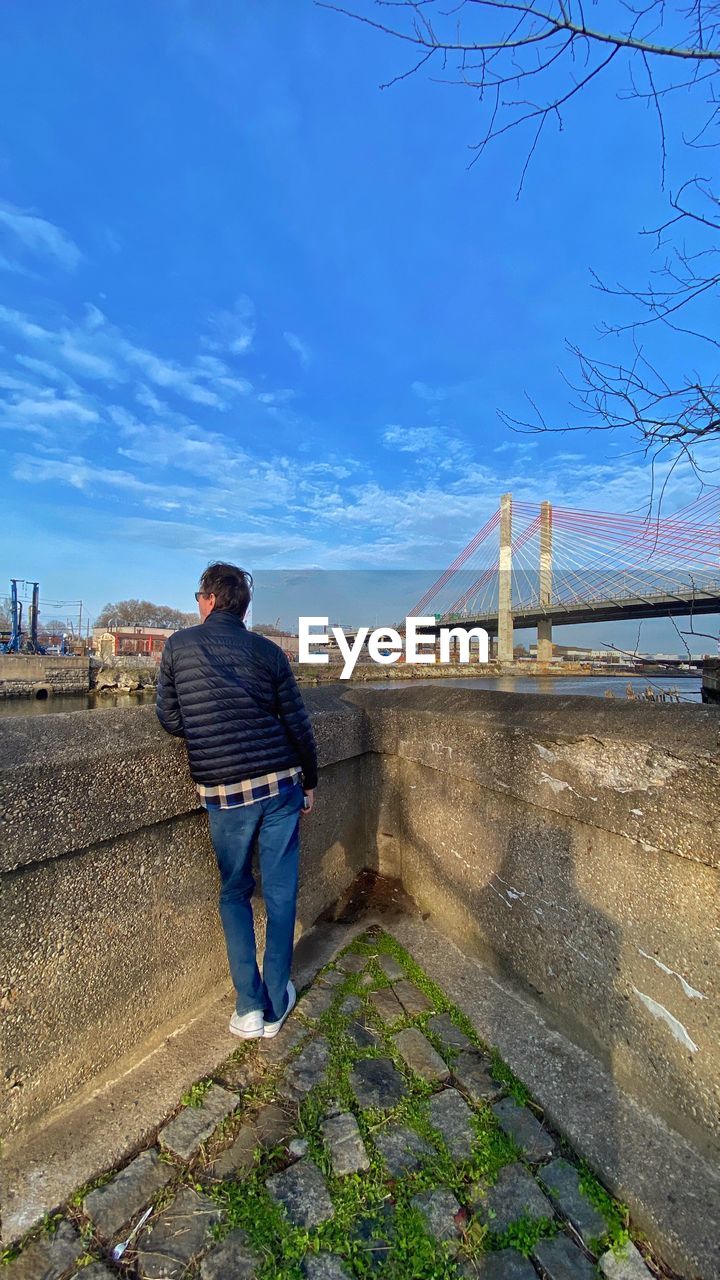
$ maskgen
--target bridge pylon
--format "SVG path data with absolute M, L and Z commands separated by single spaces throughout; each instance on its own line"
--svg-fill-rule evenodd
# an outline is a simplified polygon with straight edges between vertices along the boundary
M 552 506 L 547 500 L 541 503 L 540 520 L 539 583 L 539 607 L 549 607 L 552 603 Z M 552 628 L 552 620 L 548 617 L 539 619 L 537 630 L 537 661 L 541 663 L 551 662 L 553 655 Z
M 502 495 L 500 505 L 500 540 L 499 563 L 498 604 L 498 638 L 497 657 L 500 662 L 511 663 L 513 659 L 512 575 L 512 495 L 508 493 Z

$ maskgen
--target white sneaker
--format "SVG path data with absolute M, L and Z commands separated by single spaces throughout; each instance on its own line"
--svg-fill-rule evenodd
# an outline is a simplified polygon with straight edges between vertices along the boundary
M 264 1038 L 271 1038 L 277 1035 L 296 1003 L 296 990 L 291 980 L 287 983 L 288 1005 L 282 1017 L 276 1021 L 265 1021 L 263 1035 Z
M 229 1032 L 241 1038 L 261 1038 L 264 1033 L 264 1020 L 262 1010 L 254 1010 L 240 1016 L 236 1011 L 232 1016 L 229 1026 Z

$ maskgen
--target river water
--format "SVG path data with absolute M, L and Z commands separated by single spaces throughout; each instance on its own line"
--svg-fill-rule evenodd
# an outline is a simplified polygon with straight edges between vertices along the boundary
M 610 691 L 616 700 L 626 701 L 628 685 L 641 700 L 648 688 L 653 690 L 658 700 L 662 700 L 662 694 L 671 695 L 678 694 L 681 703 L 701 703 L 701 681 L 699 677 L 638 677 L 618 676 L 576 677 L 506 677 L 492 678 L 445 678 L 407 681 L 390 679 L 364 683 L 362 687 L 383 689 L 389 692 L 413 685 L 435 685 L 478 688 L 483 690 L 529 694 L 580 695 L 603 697 Z M 153 704 L 155 691 L 150 689 L 138 694 L 68 695 L 39 700 L 28 698 L 0 699 L 0 717 L 55 714 L 90 709 L 103 710 Z
M 645 692 L 651 689 L 657 701 L 669 700 L 674 702 L 676 693 L 681 703 L 701 703 L 701 678 L 697 676 L 665 676 L 635 677 L 625 676 L 534 677 L 460 678 L 433 678 L 425 680 L 368 682 L 365 687 L 391 689 L 406 687 L 410 683 L 414 684 L 480 688 L 491 691 L 529 694 L 578 695 L 603 697 L 611 693 L 616 700 L 627 700 L 629 686 L 637 699 L 644 700 Z
M 31 716 L 73 712 L 84 710 L 106 710 L 114 707 L 123 708 L 154 703 L 155 689 L 149 689 L 146 693 L 109 695 L 81 694 L 53 696 L 44 699 L 22 698 L 8 698 L 0 700 L 0 718 L 7 716 Z

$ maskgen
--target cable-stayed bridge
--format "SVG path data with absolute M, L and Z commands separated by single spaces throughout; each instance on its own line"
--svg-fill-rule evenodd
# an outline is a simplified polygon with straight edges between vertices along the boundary
M 538 628 L 538 661 L 548 661 L 552 656 L 552 629 L 554 625 L 720 613 L 720 487 L 706 488 L 699 498 L 673 514 L 654 518 L 513 501 L 512 495 L 504 494 L 494 513 L 410 611 L 411 616 L 435 616 L 437 626 L 480 626 L 498 638 L 498 659 L 512 661 L 514 628 Z

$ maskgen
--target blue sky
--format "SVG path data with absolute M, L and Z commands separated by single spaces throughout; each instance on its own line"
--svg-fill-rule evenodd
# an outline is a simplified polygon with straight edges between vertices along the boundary
M 84 599 L 92 615 L 108 600 L 137 595 L 190 609 L 197 576 L 209 559 L 228 557 L 252 568 L 443 568 L 485 520 L 507 489 L 521 499 L 619 511 L 642 510 L 649 490 L 648 465 L 619 437 L 585 435 L 520 438 L 498 421 L 498 408 L 522 415 L 526 390 L 554 423 L 568 419 L 570 393 L 557 370 L 573 371 L 563 341 L 593 346 L 598 321 L 618 318 L 591 287 L 589 266 L 611 280 L 643 277 L 650 248 L 637 231 L 663 216 L 656 120 L 643 106 L 617 104 L 614 82 L 596 86 L 540 148 L 519 201 L 515 197 L 528 141 L 512 135 L 468 171 L 469 145 L 480 132 L 473 95 L 417 77 L 382 93 L 377 86 L 404 66 L 398 46 L 304 0 L 243 5 L 191 0 L 103 5 L 77 0 L 70 23 L 65 6 L 40 0 L 4 8 L 0 75 L 0 443 L 5 480 L 0 575 L 38 578 L 47 597 Z M 697 486 L 682 469 L 671 482 L 670 509 L 691 499 Z M 659 336 L 657 350 L 669 368 L 681 368 L 677 343 Z M 647 628 L 647 643 L 672 640 L 660 627 Z

